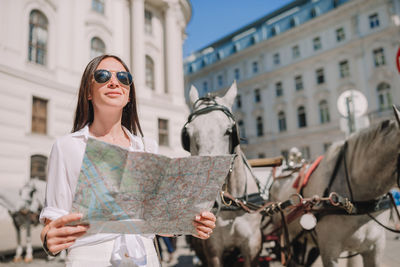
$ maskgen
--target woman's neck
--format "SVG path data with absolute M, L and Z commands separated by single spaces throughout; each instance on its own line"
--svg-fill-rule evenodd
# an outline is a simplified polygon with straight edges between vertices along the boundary
M 121 120 L 121 116 L 112 116 L 110 113 L 109 116 L 98 116 L 98 114 L 95 114 L 93 123 L 89 127 L 89 133 L 94 137 L 103 141 L 125 147 L 129 147 L 130 143 L 129 137 L 125 132 L 122 127 Z

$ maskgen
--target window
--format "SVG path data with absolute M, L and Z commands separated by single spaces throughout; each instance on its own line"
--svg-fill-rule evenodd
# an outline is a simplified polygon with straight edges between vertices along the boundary
M 234 71 L 234 74 L 235 80 L 239 80 L 240 78 L 240 71 L 237 67 Z
M 349 69 L 349 65 L 347 60 L 343 60 L 345 61 L 341 61 L 339 64 L 340 78 L 345 78 L 350 76 Z
M 154 62 L 150 56 L 146 55 L 146 67 L 145 65 L 146 71 L 146 86 L 154 90 L 155 88 L 155 83 L 154 66 Z
M 101 39 L 97 37 L 93 37 L 91 40 L 91 55 L 90 55 L 92 59 L 98 56 L 105 54 L 105 52 L 106 48 L 104 43 Z
M 326 100 L 322 100 L 321 102 L 320 100 L 319 107 L 320 119 L 320 123 L 323 124 L 330 122 L 330 117 L 328 104 Z
M 303 147 L 301 147 L 300 150 L 302 154 L 302 157 L 305 159 L 310 159 L 310 148 L 307 146 Z
M 235 43 L 235 45 L 233 45 L 232 49 L 232 53 L 236 53 L 238 51 L 238 47 Z
M 289 23 L 289 27 L 292 28 L 296 27 L 297 26 L 297 22 L 295 18 L 291 18 Z
M 379 27 L 380 21 L 379 23 L 379 18 L 377 13 L 370 15 L 369 18 L 370 28 L 372 29 L 378 27 Z
M 392 99 L 390 85 L 386 83 L 380 83 L 377 88 L 378 100 L 378 107 L 381 111 L 386 109 L 390 109 L 392 105 Z
M 294 46 L 292 48 L 292 55 L 293 59 L 296 59 L 300 57 L 300 50 L 298 45 Z
M 288 154 L 289 156 L 288 150 L 283 150 L 282 149 L 281 154 L 287 162 L 288 159 Z
M 33 178 L 38 178 L 41 180 L 46 181 L 46 175 L 47 161 L 47 157 L 42 155 L 32 155 L 31 158 L 30 177 Z
M 279 65 L 280 63 L 280 54 L 279 53 L 275 53 L 273 56 L 273 61 L 275 65 Z
M 257 137 L 263 136 L 263 126 L 262 117 L 260 116 L 258 117 L 257 117 L 256 121 L 257 133 Z
M 219 75 L 217 76 L 218 86 L 222 87 L 220 86 L 223 86 L 223 76 L 222 75 Z
M 324 76 L 324 72 L 323 68 L 319 68 L 321 69 L 316 70 L 316 80 L 317 84 L 323 84 L 325 81 Z
M 345 40 L 345 33 L 343 28 L 340 28 L 336 30 L 336 36 L 337 42 L 341 42 L 341 41 Z
M 152 35 L 153 31 L 152 20 L 152 13 L 150 11 L 146 10 L 145 11 L 145 33 L 149 35 Z
M 316 51 L 322 49 L 322 45 L 320 37 L 317 37 L 313 39 L 313 47 L 314 51 Z
M 238 109 L 241 108 L 242 105 L 241 100 L 241 95 L 237 95 L 236 98 L 236 106 Z
M 276 90 L 276 96 L 278 97 L 283 96 L 283 89 L 282 82 L 278 82 L 275 84 Z
M 48 21 L 45 15 L 41 12 L 37 10 L 33 10 L 30 14 L 29 25 L 29 38 L 28 59 L 29 61 L 43 65 L 47 64 L 46 63 L 47 50 L 48 30 Z
M 375 67 L 377 67 L 385 65 L 385 61 L 384 50 L 383 48 L 379 48 L 374 50 L 373 51 L 374 63 Z
M 261 98 L 260 89 L 255 89 L 254 92 L 254 99 L 255 103 L 257 103 L 261 102 Z
M 282 111 L 278 113 L 278 122 L 279 132 L 283 132 L 287 130 L 286 123 L 286 117 L 284 112 Z
M 255 61 L 252 63 L 252 67 L 253 73 L 258 73 L 258 63 L 259 62 Z
M 238 124 L 239 126 L 239 133 L 241 138 L 245 138 L 246 137 L 245 130 L 245 126 L 243 120 L 239 120 Z
M 46 134 L 47 132 L 47 105 L 48 101 L 37 97 L 33 97 L 32 106 L 32 116 L 31 129 L 32 133 Z
M 203 92 L 206 93 L 208 92 L 208 83 L 209 82 L 205 81 L 203 83 Z
M 249 45 L 254 45 L 257 41 L 257 40 L 256 36 L 251 36 L 249 43 Z
M 327 152 L 327 151 L 331 145 L 331 143 L 324 143 L 323 146 L 323 151 L 326 152 Z
M 263 153 L 259 153 L 258 156 L 258 158 L 265 158 L 265 154 Z
M 303 90 L 304 87 L 303 86 L 302 76 L 300 75 L 298 76 L 296 76 L 295 79 L 295 87 L 296 91 L 300 91 Z
M 160 146 L 169 146 L 169 141 L 168 124 L 168 120 L 164 119 L 158 119 L 158 133 L 159 139 L 158 141 Z
M 311 9 L 310 13 L 310 17 L 313 18 L 317 16 L 318 14 L 318 9 L 315 7 Z
M 304 107 L 302 106 L 301 106 L 297 109 L 298 123 L 298 127 L 301 128 L 305 127 L 307 126 L 306 117 L 306 111 Z
M 93 10 L 101 14 L 104 14 L 104 0 L 92 0 L 92 10 Z
M 276 27 L 272 27 L 270 31 L 270 36 L 272 37 L 276 35 L 277 34 L 277 30 Z

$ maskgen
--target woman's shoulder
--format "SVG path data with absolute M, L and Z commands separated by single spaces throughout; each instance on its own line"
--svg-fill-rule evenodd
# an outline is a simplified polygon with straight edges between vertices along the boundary
M 61 136 L 56 138 L 55 143 L 54 141 L 53 149 L 66 150 L 68 150 L 72 148 L 76 148 L 78 146 L 80 147 L 85 145 L 85 140 L 87 139 L 87 135 L 85 133 L 84 129 L 81 129 L 81 130 Z

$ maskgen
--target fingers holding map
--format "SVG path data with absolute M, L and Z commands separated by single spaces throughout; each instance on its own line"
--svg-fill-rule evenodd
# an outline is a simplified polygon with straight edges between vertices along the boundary
M 197 234 L 192 219 L 201 212 L 210 210 L 228 174 L 233 162 L 234 155 L 208 156 L 197 156 L 181 158 L 170 158 L 165 156 L 142 152 L 132 152 L 120 147 L 89 138 L 82 164 L 71 212 L 76 212 L 84 214 L 79 224 L 91 224 L 88 233 L 120 233 L 143 234 L 155 233 L 160 234 Z

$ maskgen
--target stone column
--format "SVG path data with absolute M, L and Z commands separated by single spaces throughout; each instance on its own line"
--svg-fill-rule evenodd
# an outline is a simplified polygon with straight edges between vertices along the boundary
M 184 85 L 183 64 L 182 41 L 182 25 L 177 19 L 181 17 L 179 13 L 180 9 L 178 3 L 174 2 L 169 2 L 165 11 L 165 45 L 166 87 L 166 92 L 174 97 L 174 101 L 182 98 L 183 101 L 184 93 Z
M 145 38 L 144 33 L 144 0 L 131 0 L 131 27 L 132 31 L 131 38 L 131 57 L 132 55 L 131 64 L 131 68 L 136 88 L 145 88 L 145 55 L 144 42 Z

